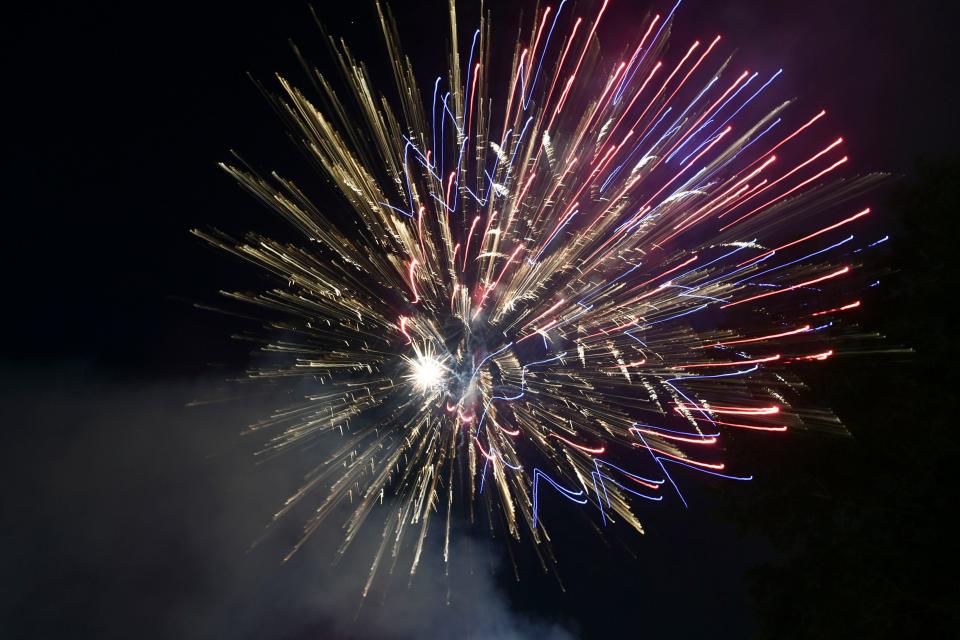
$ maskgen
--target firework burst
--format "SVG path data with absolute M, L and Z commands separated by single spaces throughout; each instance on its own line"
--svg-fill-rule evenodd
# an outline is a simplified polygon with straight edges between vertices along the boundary
M 281 363 L 250 372 L 256 379 L 309 382 L 305 398 L 252 428 L 274 430 L 266 450 L 279 452 L 328 438 L 336 445 L 277 516 L 301 502 L 315 501 L 304 539 L 333 511 L 349 504 L 344 549 L 374 509 L 390 509 L 370 580 L 384 557 L 412 544 L 414 572 L 429 528 L 440 518 L 448 548 L 456 506 L 478 504 L 516 540 L 528 534 L 542 558 L 550 552 L 539 510 L 541 500 L 566 500 L 588 509 L 602 526 L 626 525 L 641 532 L 640 505 L 684 499 L 679 480 L 700 474 L 736 480 L 750 479 L 722 463 L 723 436 L 736 430 L 778 433 L 796 427 L 842 429 L 830 412 L 803 407 L 792 367 L 832 357 L 844 335 L 838 322 L 861 306 L 851 292 L 865 283 L 855 254 L 866 246 L 849 233 L 870 211 L 857 201 L 875 177 L 842 178 L 846 158 L 823 110 L 805 112 L 773 98 L 780 70 L 740 69 L 719 35 L 669 52 L 665 45 L 676 8 L 650 15 L 621 54 L 605 62 L 596 35 L 608 3 L 582 16 L 565 2 L 538 9 L 501 77 L 491 67 L 492 27 L 486 17 L 461 50 L 452 3 L 449 71 L 421 93 L 387 10 L 377 6 L 399 93 L 399 110 L 375 90 L 365 69 L 341 42 L 330 41 L 350 95 L 341 97 L 322 73 L 311 72 L 321 100 L 312 100 L 281 76 L 274 101 L 305 150 L 349 203 L 355 219 L 331 221 L 294 182 L 225 163 L 224 169 L 297 228 L 306 242 L 289 244 L 254 235 L 240 242 L 218 232 L 195 231 L 203 239 L 257 264 L 277 278 L 278 287 L 260 294 L 226 294 L 262 308 L 271 318 L 263 347 Z

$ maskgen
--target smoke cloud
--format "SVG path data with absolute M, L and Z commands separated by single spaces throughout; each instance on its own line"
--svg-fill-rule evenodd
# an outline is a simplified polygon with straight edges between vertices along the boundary
M 496 581 L 503 568 L 496 542 L 465 535 L 457 536 L 449 568 L 443 563 L 440 540 L 429 537 L 416 576 L 409 577 L 409 558 L 399 560 L 392 574 L 384 569 L 365 601 L 360 595 L 381 533 L 370 525 L 339 562 L 333 563 L 342 535 L 337 517 L 330 518 L 305 547 L 286 564 L 280 560 L 297 536 L 302 522 L 293 517 L 266 533 L 264 527 L 287 494 L 298 485 L 306 468 L 324 454 L 320 449 L 257 464 L 252 454 L 260 441 L 239 435 L 244 426 L 278 406 L 276 397 L 252 394 L 227 402 L 187 406 L 194 400 L 228 395 L 230 386 L 214 381 L 104 381 L 79 366 L 29 371 L 1 370 L 5 407 L 11 408 L 5 468 L 17 487 L 7 505 L 11 521 L 4 526 L 4 548 L 16 550 L 2 561 L 7 580 L 2 613 L 4 627 L 23 637 L 61 633 L 102 637 L 411 638 L 474 638 L 560 640 L 574 637 L 568 621 L 541 619 L 513 608 Z

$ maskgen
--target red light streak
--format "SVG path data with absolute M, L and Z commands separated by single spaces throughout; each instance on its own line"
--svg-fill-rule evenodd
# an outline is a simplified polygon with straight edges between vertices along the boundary
M 515 431 L 511 431 L 502 426 L 498 424 L 496 426 L 503 432 L 508 435 L 513 437 L 517 436 L 521 434 L 521 429 L 516 429 Z
M 726 467 L 724 463 L 708 463 L 679 456 L 663 451 L 646 444 L 646 448 L 660 455 L 689 464 L 705 468 L 717 470 L 722 470 Z M 644 445 L 634 444 L 639 447 Z
M 536 317 L 522 326 L 521 329 L 525 328 L 534 323 L 555 310 L 559 307 L 565 302 L 565 298 L 561 298 L 561 299 L 547 310 Z
M 777 251 L 790 247 L 830 231 L 869 214 L 871 208 L 867 208 L 852 216 L 818 231 L 788 243 L 779 246 L 761 255 L 738 264 L 737 267 L 741 267 L 753 262 L 761 260 L 771 255 Z
M 466 242 L 463 261 L 463 266 L 462 270 L 466 270 L 470 244 L 474 230 L 480 218 L 478 214 L 474 219 L 468 232 Z
M 406 325 L 409 319 L 405 316 L 401 316 L 399 320 L 399 325 L 400 331 L 408 340 L 407 345 L 413 343 L 412 338 L 409 334 L 406 329 Z
M 694 418 L 695 420 L 703 422 L 710 422 L 714 424 L 735 428 L 769 432 L 784 432 L 788 430 L 787 426 L 783 425 L 768 426 L 762 425 L 750 425 L 739 423 L 735 423 L 717 420 L 709 420 L 702 418 Z
M 774 203 L 785 198 L 793 193 L 830 172 L 841 165 L 848 161 L 848 157 L 844 156 L 839 160 L 822 171 L 795 186 L 789 190 L 765 203 L 759 207 L 729 223 L 720 229 L 721 232 L 738 223 L 748 217 Z M 759 194 L 772 186 L 778 181 L 775 181 L 763 189 L 755 193 Z
M 836 312 L 840 312 L 857 308 L 861 305 L 861 301 L 855 301 L 843 306 L 829 309 L 813 313 L 810 317 L 814 317 L 828 314 Z
M 814 360 L 819 361 L 823 361 L 835 354 L 833 350 L 827 350 L 819 353 L 802 356 L 794 356 L 792 360 L 810 361 Z
M 799 288 L 828 280 L 848 273 L 850 269 L 849 265 L 838 270 L 817 278 L 796 284 L 779 290 L 763 293 L 721 306 L 722 309 L 752 301 L 788 292 Z
M 771 188 L 775 186 L 792 175 L 818 159 L 843 142 L 842 136 L 836 140 L 825 148 L 812 156 L 789 171 L 779 178 L 770 183 L 764 190 Z M 770 204 L 769 202 L 761 206 L 744 215 L 741 219 L 749 216 Z M 722 219 L 727 212 L 717 217 Z M 784 196 L 779 196 L 770 202 L 772 202 Z
M 556 108 L 555 115 L 561 111 L 564 105 L 570 88 L 579 70 L 590 44 L 597 27 L 609 3 L 609 0 L 605 0 L 598 13 L 597 17 L 593 23 L 576 66 L 568 82 L 566 87 L 559 100 Z M 550 126 L 546 127 L 549 131 Z
M 704 345 L 696 348 L 700 349 L 704 348 L 724 346 L 757 342 L 781 337 L 785 337 L 806 332 L 810 330 L 810 325 L 805 325 L 799 328 L 785 332 L 752 338 L 742 339 L 720 342 L 708 345 Z
M 603 446 L 593 448 L 578 444 L 564 437 L 552 432 L 548 434 L 562 441 L 568 445 L 584 452 L 592 454 L 601 454 L 605 452 L 605 447 Z
M 473 437 L 474 442 L 481 453 L 488 461 L 496 462 L 496 457 L 490 454 L 485 451 L 480 443 L 479 438 Z
M 415 280 L 415 269 L 418 263 L 417 259 L 412 259 L 409 269 L 409 278 L 412 292 L 414 295 L 414 300 L 411 302 L 414 304 L 418 303 L 420 299 L 416 289 Z

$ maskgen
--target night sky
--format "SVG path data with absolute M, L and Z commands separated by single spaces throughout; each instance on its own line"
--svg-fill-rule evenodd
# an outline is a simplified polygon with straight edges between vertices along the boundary
M 335 520 L 289 563 L 280 563 L 301 523 L 284 523 L 251 551 L 277 506 L 296 485 L 309 461 L 292 457 L 255 466 L 256 442 L 239 435 L 244 426 L 285 401 L 265 394 L 200 405 L 194 401 L 239 395 L 226 381 L 248 364 L 248 347 L 231 340 L 239 321 L 196 309 L 193 304 L 216 302 L 219 289 L 254 288 L 264 281 L 256 272 L 203 245 L 187 232 L 195 226 L 272 232 L 279 222 L 214 165 L 234 149 L 255 166 L 306 181 L 317 180 L 247 73 L 269 86 L 278 70 L 306 85 L 287 41 L 292 39 L 318 67 L 330 63 L 305 3 L 50 3 L 21 6 L 4 20 L 14 43 L 5 57 L 4 180 L 5 265 L 3 316 L 5 343 L 0 362 L 4 491 L 0 633 L 2 637 L 345 638 L 494 637 L 501 638 L 748 637 L 762 628 L 751 583 L 754 567 L 780 560 L 783 553 L 766 529 L 744 526 L 743 505 L 761 504 L 761 488 L 688 481 L 689 511 L 673 504 L 641 513 L 649 533 L 601 540 L 577 511 L 553 504 L 543 517 L 569 521 L 555 542 L 563 586 L 521 555 L 519 583 L 500 542 L 481 530 L 463 531 L 457 555 L 465 560 L 446 578 L 435 553 L 409 588 L 402 570 L 359 609 L 359 591 L 376 538 L 362 539 L 339 566 L 330 566 L 339 535 Z M 917 159 L 955 156 L 959 117 L 949 3 L 687 1 L 677 15 L 672 45 L 720 33 L 741 47 L 737 60 L 752 69 L 786 71 L 778 95 L 828 109 L 858 172 L 887 171 L 893 176 L 876 195 L 876 211 L 894 232 L 904 226 L 884 204 L 898 188 L 917 179 Z M 447 15 L 442 1 L 393 2 L 402 38 L 423 85 L 445 69 Z M 343 36 L 386 89 L 391 83 L 371 1 L 315 4 L 330 33 Z M 791 436 L 775 443 L 743 442 L 746 451 L 766 455 L 757 472 L 800 478 L 829 443 Z M 616 0 L 599 34 L 602 42 L 624 41 L 656 3 Z M 509 2 L 492 2 L 496 36 L 511 43 L 518 15 Z M 472 29 L 479 4 L 465 1 L 458 12 L 462 30 Z M 880 311 L 861 319 L 868 328 L 884 321 Z M 858 416 L 839 413 L 856 434 Z

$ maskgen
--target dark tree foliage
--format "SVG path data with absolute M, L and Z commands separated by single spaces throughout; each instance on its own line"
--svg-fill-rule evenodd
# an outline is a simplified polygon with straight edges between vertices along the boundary
M 863 324 L 881 335 L 870 348 L 912 347 L 915 353 L 833 359 L 810 384 L 817 395 L 828 401 L 848 427 L 853 437 L 840 439 L 813 434 L 793 434 L 775 446 L 800 449 L 801 456 L 790 456 L 789 469 L 766 469 L 750 500 L 734 506 L 739 524 L 767 534 L 778 548 L 778 560 L 754 568 L 749 576 L 762 638 L 816 638 L 955 637 L 960 603 L 956 565 L 956 500 L 953 489 L 958 457 L 958 426 L 954 416 L 958 386 L 954 370 L 958 358 L 956 287 L 958 280 L 958 220 L 960 216 L 960 160 L 921 161 L 915 174 L 894 192 L 886 212 L 896 216 L 888 264 L 892 265 L 871 303 L 876 313 Z M 782 451 L 774 450 L 765 458 L 784 466 Z

